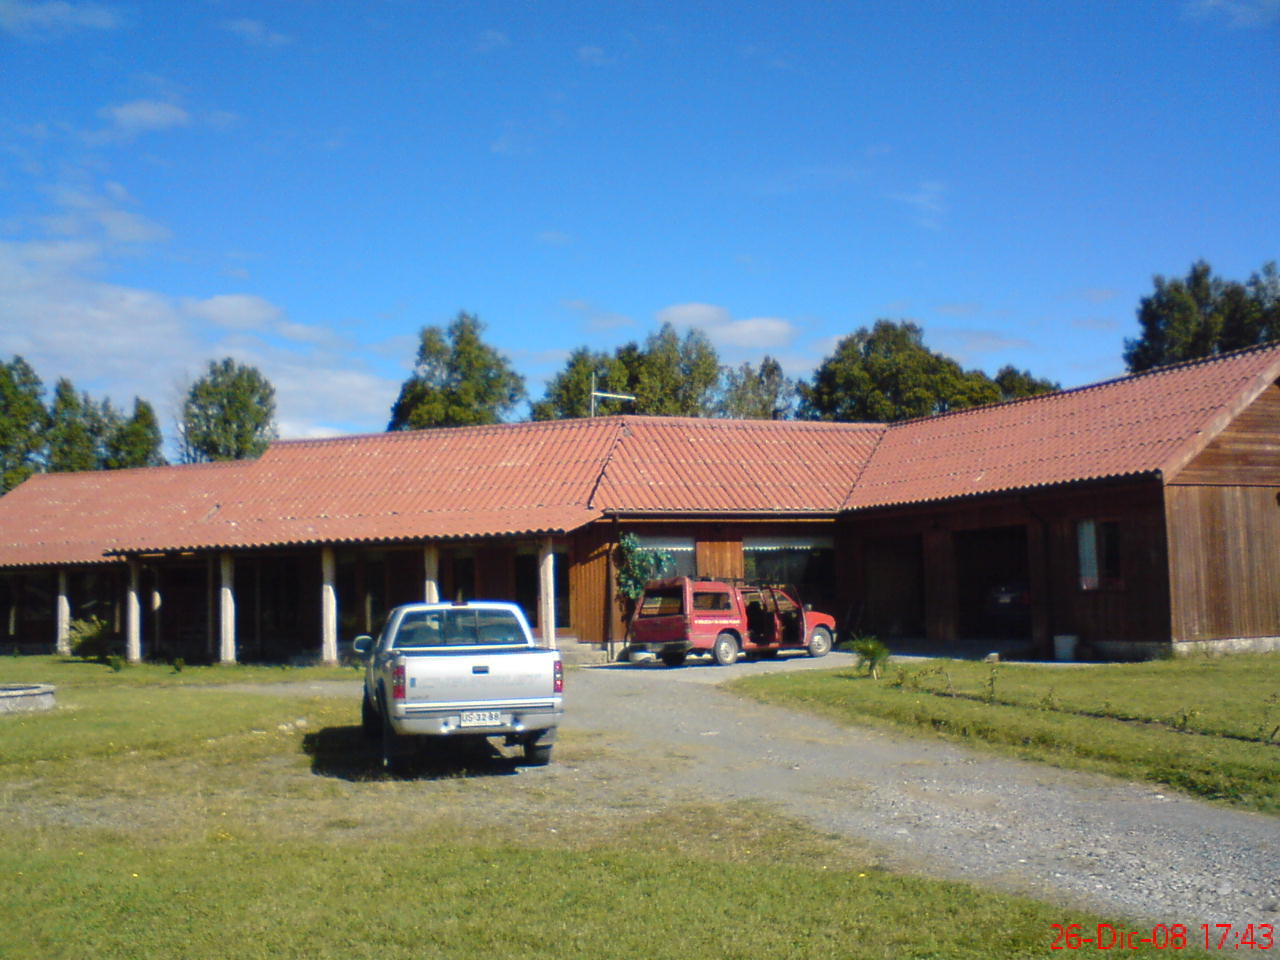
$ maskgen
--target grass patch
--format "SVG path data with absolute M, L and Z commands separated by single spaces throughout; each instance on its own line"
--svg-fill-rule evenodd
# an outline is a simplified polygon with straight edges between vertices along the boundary
M 54 655 L 50 656 L 0 656 L 0 683 L 50 683 L 60 686 L 66 684 L 78 689 L 90 686 L 106 686 L 110 687 L 155 685 L 178 686 L 226 685 L 240 683 L 357 679 L 362 675 L 359 668 L 331 666 L 301 667 L 242 664 L 197 666 L 186 665 L 180 670 L 163 663 L 126 664 L 120 671 L 114 671 L 109 665 L 92 661 Z
M 736 682 L 733 688 L 758 699 L 807 708 L 844 722 L 883 723 L 993 747 L 1023 757 L 1155 783 L 1264 812 L 1280 813 L 1280 781 L 1275 777 L 1280 751 L 1274 729 L 1280 722 L 1280 654 L 1265 654 L 1211 659 L 1191 659 L 1071 668 L 1047 666 L 944 661 L 892 665 L 879 682 L 847 670 L 754 677 Z
M 653 776 L 593 737 L 565 735 L 551 767 L 527 770 L 498 759 L 469 768 L 445 766 L 408 781 L 386 778 L 358 730 L 358 699 L 278 697 L 154 677 L 103 670 L 82 682 L 59 677 L 59 710 L 0 719 L 0 956 L 16 958 L 379 958 L 645 958 L 848 957 L 954 958 L 1051 956 L 1052 924 L 1099 921 L 1064 908 L 953 883 L 886 873 L 870 849 L 816 832 L 763 806 L 678 803 L 652 788 Z

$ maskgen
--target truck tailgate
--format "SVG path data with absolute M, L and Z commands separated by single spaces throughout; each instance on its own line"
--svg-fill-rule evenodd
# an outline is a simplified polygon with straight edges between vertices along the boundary
M 406 687 L 404 705 L 408 708 L 423 705 L 455 705 L 521 703 L 554 696 L 554 664 L 559 654 L 549 650 L 521 648 L 480 652 L 417 651 L 404 655 Z

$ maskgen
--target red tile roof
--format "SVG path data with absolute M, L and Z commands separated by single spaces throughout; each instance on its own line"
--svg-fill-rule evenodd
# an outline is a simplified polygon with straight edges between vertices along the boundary
M 0 567 L 105 562 L 109 553 L 193 550 L 312 543 L 383 542 L 563 533 L 610 514 L 834 516 L 837 512 L 1128 475 L 1159 475 L 1167 481 L 1280 374 L 1280 346 L 1270 346 L 1046 396 L 900 424 L 737 421 L 626 416 L 433 430 L 275 443 L 258 461 L 35 477 L 0 499 Z
M 930 501 L 1079 481 L 1144 474 L 1169 478 L 1280 375 L 1280 347 L 1270 346 L 1174 366 L 1077 389 L 892 425 L 845 503 L 846 510 Z
M 685 418 L 625 417 L 623 433 L 602 478 L 593 504 L 610 513 L 834 514 L 846 498 L 849 488 L 867 463 L 886 428 L 883 424 L 724 420 Z
M 109 560 L 103 552 L 140 542 L 154 530 L 167 528 L 211 508 L 214 493 L 226 478 L 241 468 L 241 464 L 207 464 L 112 471 L 35 475 L 0 499 L 0 566 L 100 563 Z

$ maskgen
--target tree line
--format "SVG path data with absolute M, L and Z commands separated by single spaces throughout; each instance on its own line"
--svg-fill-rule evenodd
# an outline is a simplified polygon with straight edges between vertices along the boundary
M 0 493 L 6 493 L 34 473 L 107 470 L 164 465 L 163 435 L 151 403 L 136 396 L 130 415 L 116 408 L 108 398 L 96 399 L 87 392 L 78 391 L 70 379 L 60 377 L 47 404 L 44 383 L 23 356 L 0 363 Z M 192 384 L 185 398 L 177 428 L 180 461 L 186 463 L 239 459 L 259 455 L 274 436 L 274 389 L 259 371 L 228 358 L 210 362 L 204 375 Z
M 487 424 L 506 420 L 528 399 L 533 421 L 625 413 L 668 416 L 894 422 L 1059 390 L 1058 383 L 1006 365 L 990 377 L 926 347 L 923 328 L 911 321 L 882 319 L 843 338 L 806 381 L 788 378 L 778 360 L 766 354 L 758 364 L 723 365 L 706 334 L 694 327 L 681 334 L 669 322 L 643 340 L 626 343 L 609 352 L 577 347 L 535 401 L 528 396 L 524 379 L 498 349 L 484 341 L 482 321 L 463 311 L 448 325 L 422 327 L 414 366 L 391 408 L 387 430 Z M 124 468 L 165 464 L 161 431 L 150 403 L 137 397 L 129 416 L 60 378 L 47 405 L 41 380 L 20 355 L 0 365 L 0 494 L 35 472 Z M 1280 280 L 1275 263 L 1268 263 L 1244 282 L 1223 280 L 1202 260 L 1194 262 L 1185 278 L 1154 277 L 1154 293 L 1139 301 L 1139 336 L 1125 341 L 1124 360 L 1131 373 L 1280 339 Z M 254 367 L 226 358 L 212 362 L 186 393 L 177 424 L 179 460 L 188 463 L 257 457 L 275 435 L 275 389 Z M 592 385 L 600 392 L 629 395 L 635 399 L 592 398 Z

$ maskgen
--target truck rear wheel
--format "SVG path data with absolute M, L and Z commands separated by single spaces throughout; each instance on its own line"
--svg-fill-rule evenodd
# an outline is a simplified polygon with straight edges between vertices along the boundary
M 396 733 L 391 724 L 385 701 L 380 695 L 379 699 L 381 734 L 382 760 L 384 768 L 395 776 L 404 776 L 409 766 L 406 738 Z
M 686 661 L 687 655 L 685 651 L 671 651 L 663 650 L 660 655 L 662 662 L 669 667 L 678 667 L 683 665 Z
M 730 665 L 736 663 L 740 652 L 737 638 L 730 632 L 721 632 L 716 639 L 712 651 L 716 663 L 721 666 Z
M 361 720 L 362 732 L 366 739 L 371 741 L 376 739 L 380 733 L 379 716 L 370 699 L 366 689 L 362 697 Z
M 816 658 L 824 656 L 832 650 L 832 636 L 828 629 L 822 626 L 814 627 L 807 649 L 808 654 L 812 657 Z
M 526 740 L 523 745 L 523 756 L 526 764 L 540 766 L 549 764 L 552 754 L 553 743 L 540 743 L 535 740 Z

